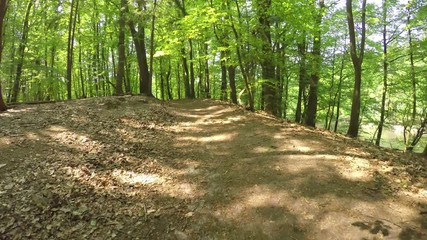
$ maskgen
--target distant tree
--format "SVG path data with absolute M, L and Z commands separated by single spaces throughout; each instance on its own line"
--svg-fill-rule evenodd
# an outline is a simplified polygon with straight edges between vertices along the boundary
M 7 0 L 0 0 L 0 65 L 1 63 L 1 59 L 3 47 L 2 42 L 3 44 L 3 22 L 7 8 Z M 0 112 L 8 110 L 7 109 L 7 107 L 3 99 L 2 93 L 1 80 L 0 81 Z

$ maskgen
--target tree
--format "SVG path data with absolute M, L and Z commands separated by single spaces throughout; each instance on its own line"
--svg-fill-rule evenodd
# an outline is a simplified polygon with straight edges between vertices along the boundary
M 74 39 L 78 9 L 79 0 L 72 0 L 71 2 L 69 19 L 68 32 L 67 56 L 67 69 L 66 73 L 67 85 L 67 99 L 70 100 L 72 99 L 72 77 L 73 61 Z
M 0 65 L 1 63 L 3 46 L 3 23 L 7 8 L 7 0 L 0 0 Z M 0 80 L 0 112 L 8 110 L 7 109 L 7 107 L 3 99 L 2 91 L 1 78 Z
M 269 12 L 271 5 L 271 0 L 259 0 L 255 1 L 257 9 L 259 25 L 258 30 L 260 37 L 262 41 L 262 54 L 261 58 L 262 80 L 263 81 L 262 88 L 262 97 L 263 101 L 262 104 L 266 112 L 276 115 L 279 113 L 276 98 L 277 100 L 277 83 L 275 80 L 275 68 L 272 57 L 273 53 L 272 48 L 271 30 L 271 26 Z
M 121 3 L 119 11 L 120 11 L 119 20 L 119 27 L 118 48 L 118 63 L 117 78 L 115 90 L 115 94 L 118 95 L 122 95 L 123 93 L 123 85 L 125 74 L 125 30 L 126 22 L 125 17 L 126 1 L 128 0 L 120 0 Z
M 354 85 L 352 102 L 351 109 L 350 124 L 347 133 L 348 136 L 355 138 L 358 136 L 360 122 L 359 121 L 360 116 L 361 96 L 362 69 L 365 48 L 366 34 L 366 0 L 362 0 L 361 17 L 361 32 L 359 49 L 357 49 L 356 36 L 354 19 L 353 14 L 352 0 L 347 0 L 346 5 L 347 16 L 349 33 L 350 41 L 350 53 L 353 65 L 354 71 Z
M 323 0 L 319 0 L 319 7 L 318 12 L 316 18 L 316 25 L 317 29 L 313 41 L 312 66 L 311 78 L 309 91 L 309 95 L 306 114 L 305 119 L 305 124 L 309 126 L 315 127 L 318 101 L 318 84 L 320 76 L 321 54 L 321 25 L 323 14 L 323 10 L 325 6 Z
M 15 79 L 13 85 L 12 95 L 11 98 L 11 102 L 17 102 L 19 91 L 21 84 L 22 69 L 23 69 L 25 51 L 27 46 L 28 35 L 29 31 L 29 18 L 32 6 L 33 6 L 34 2 L 34 0 L 30 0 L 28 3 L 24 21 L 23 26 L 22 34 L 19 45 L 19 52 L 18 61 L 16 69 L 16 74 Z
M 149 70 L 147 57 L 147 53 L 145 43 L 145 28 L 143 23 L 136 24 L 134 20 L 135 17 L 131 16 L 131 20 L 128 20 L 128 25 L 130 29 L 136 52 L 138 63 L 140 88 L 140 93 L 151 97 L 153 96 L 151 87 L 152 85 Z M 138 9 L 134 12 L 140 13 L 139 14 L 143 12 L 145 8 L 145 2 L 142 0 L 137 0 L 137 5 Z M 126 12 L 130 13 L 129 12 L 129 5 L 126 0 Z

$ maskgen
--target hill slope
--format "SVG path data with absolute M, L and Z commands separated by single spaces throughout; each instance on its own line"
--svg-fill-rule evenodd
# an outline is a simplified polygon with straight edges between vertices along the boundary
M 378 148 L 341 136 L 280 121 L 265 115 L 246 112 L 235 106 L 208 100 L 185 100 L 166 103 L 140 97 L 110 97 L 51 104 L 19 106 L 0 116 L 0 239 L 238 239 L 427 239 L 427 202 L 426 167 L 421 159 Z

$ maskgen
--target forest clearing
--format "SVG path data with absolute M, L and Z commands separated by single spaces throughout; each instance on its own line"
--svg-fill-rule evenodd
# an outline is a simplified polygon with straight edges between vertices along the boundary
M 212 100 L 181 100 L 165 102 L 142 96 L 122 96 L 94 98 L 36 105 L 17 105 L 0 115 L 0 239 L 274 239 L 395 239 L 404 240 L 427 239 L 427 161 L 417 154 L 382 148 L 341 135 L 285 121 L 260 112 L 254 113 L 236 105 Z

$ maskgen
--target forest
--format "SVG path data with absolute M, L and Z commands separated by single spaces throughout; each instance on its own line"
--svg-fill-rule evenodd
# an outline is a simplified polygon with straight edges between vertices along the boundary
M 424 0 L 341 1 L 325 0 L 284 1 L 274 0 L 209 0 L 205 1 L 167 0 L 59 0 L 55 1 L 41 0 L 9 1 L 0 0 L 1 42 L 0 89 L 1 93 L 0 110 L 6 110 L 6 105 L 15 103 L 57 101 L 115 95 L 132 95 L 141 94 L 163 100 L 206 98 L 217 99 L 243 105 L 249 110 L 263 110 L 280 118 L 345 134 L 354 138 L 358 137 L 382 146 L 427 153 L 427 142 L 424 136 L 427 122 L 427 6 Z
M 426 240 L 427 233 L 427 4 L 424 0 L 79 0 L 0 0 L 0 239 L 130 239 L 202 240 L 217 239 L 291 240 L 334 239 L 357 240 Z

